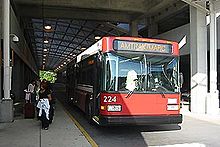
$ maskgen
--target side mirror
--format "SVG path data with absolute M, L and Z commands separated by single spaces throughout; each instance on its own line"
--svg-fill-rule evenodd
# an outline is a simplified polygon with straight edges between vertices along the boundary
M 100 52 L 98 52 L 97 60 L 97 64 L 96 64 L 98 68 L 102 68 L 103 66 L 103 54 Z
M 184 81 L 183 73 L 180 73 L 179 76 L 180 87 L 181 89 Z

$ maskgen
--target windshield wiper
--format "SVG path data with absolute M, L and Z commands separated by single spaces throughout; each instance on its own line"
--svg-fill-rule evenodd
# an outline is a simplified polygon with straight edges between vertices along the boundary
M 127 98 L 128 98 L 133 94 L 134 90 L 133 91 L 129 91 L 127 95 L 127 96 L 124 97 Z
M 151 90 L 153 91 L 157 91 L 161 94 L 163 98 L 166 98 L 163 90 L 159 88 L 160 87 L 162 87 L 160 86 L 158 87 L 156 87 L 153 89 Z
M 160 86 L 156 88 L 156 91 L 160 92 L 160 94 L 161 94 L 164 99 L 165 97 L 164 91 L 159 88 L 160 87 L 162 86 Z
M 111 83 L 108 89 L 109 90 L 110 90 L 114 87 L 115 81 L 113 80 L 111 80 Z

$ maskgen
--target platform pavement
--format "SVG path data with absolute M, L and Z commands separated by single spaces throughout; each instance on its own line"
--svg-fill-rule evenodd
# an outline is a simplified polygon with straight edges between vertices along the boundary
M 186 105 L 185 106 L 181 108 L 180 113 L 184 116 L 182 117 L 186 116 L 194 118 L 199 120 L 206 121 L 212 123 L 216 123 L 214 124 L 220 125 L 220 110 L 219 108 L 219 113 L 215 115 L 205 114 L 191 113 L 193 112 L 189 111 L 189 107 L 190 106 Z
M 90 143 L 89 143 L 85 137 L 80 131 L 68 115 L 64 110 L 62 106 L 58 101 L 56 104 L 55 115 L 53 123 L 50 125 L 49 130 L 42 130 L 40 121 L 39 121 L 35 119 L 22 119 L 24 118 L 15 119 L 14 122 L 10 123 L 0 123 L 0 147 L 91 147 Z

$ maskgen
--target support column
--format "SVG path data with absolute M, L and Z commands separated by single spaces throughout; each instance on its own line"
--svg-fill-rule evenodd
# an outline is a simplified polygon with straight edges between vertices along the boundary
M 130 32 L 130 36 L 136 36 L 137 38 L 138 34 L 138 23 L 135 19 L 134 21 L 130 22 L 129 27 Z
M 207 98 L 207 113 L 210 114 L 215 115 L 219 113 L 219 101 L 218 97 L 217 82 L 217 37 L 216 20 L 216 13 L 214 9 L 214 6 L 213 1 L 210 1 L 210 92 Z
M 10 22 L 9 16 L 10 18 L 10 0 L 3 0 L 3 8 L 2 6 L 3 12 L 3 50 L 4 68 L 4 79 L 3 83 L 4 97 L 1 102 L 0 105 L 0 122 L 12 122 L 13 120 L 13 102 L 11 98 L 10 97 L 10 44 L 9 35 L 10 25 L 9 20 Z
M 207 88 L 207 34 L 206 17 L 206 13 L 199 10 L 194 7 L 190 6 L 190 51 L 191 71 L 191 110 L 194 114 L 195 113 L 205 114 L 206 110 L 206 106 Z
M 10 0 L 4 0 L 3 3 L 3 50 L 4 68 L 4 81 L 3 85 L 4 91 L 4 99 L 10 99 L 10 42 L 9 38 L 10 28 L 10 18 L 9 20 L 10 14 Z
M 2 51 L 3 53 L 2 49 L 3 51 L 2 45 L 3 47 L 2 40 L 2 29 L 3 31 L 2 26 L 2 21 L 3 17 L 1 12 L 0 15 L 0 103 L 3 97 L 3 91 L 2 82 L 3 84 L 2 72 L 3 68 L 2 67 Z M 2 5 L 0 5 L 0 10 L 2 10 Z M 1 3 L 3 1 L 1 0 L 0 0 Z

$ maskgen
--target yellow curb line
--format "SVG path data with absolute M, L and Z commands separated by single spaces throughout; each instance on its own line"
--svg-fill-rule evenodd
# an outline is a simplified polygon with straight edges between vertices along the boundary
M 81 132 L 86 138 L 88 141 L 92 146 L 93 147 L 98 147 L 98 145 L 96 143 L 90 136 L 87 132 L 79 123 L 68 111 L 64 108 L 64 110 L 71 119 L 75 124 Z

